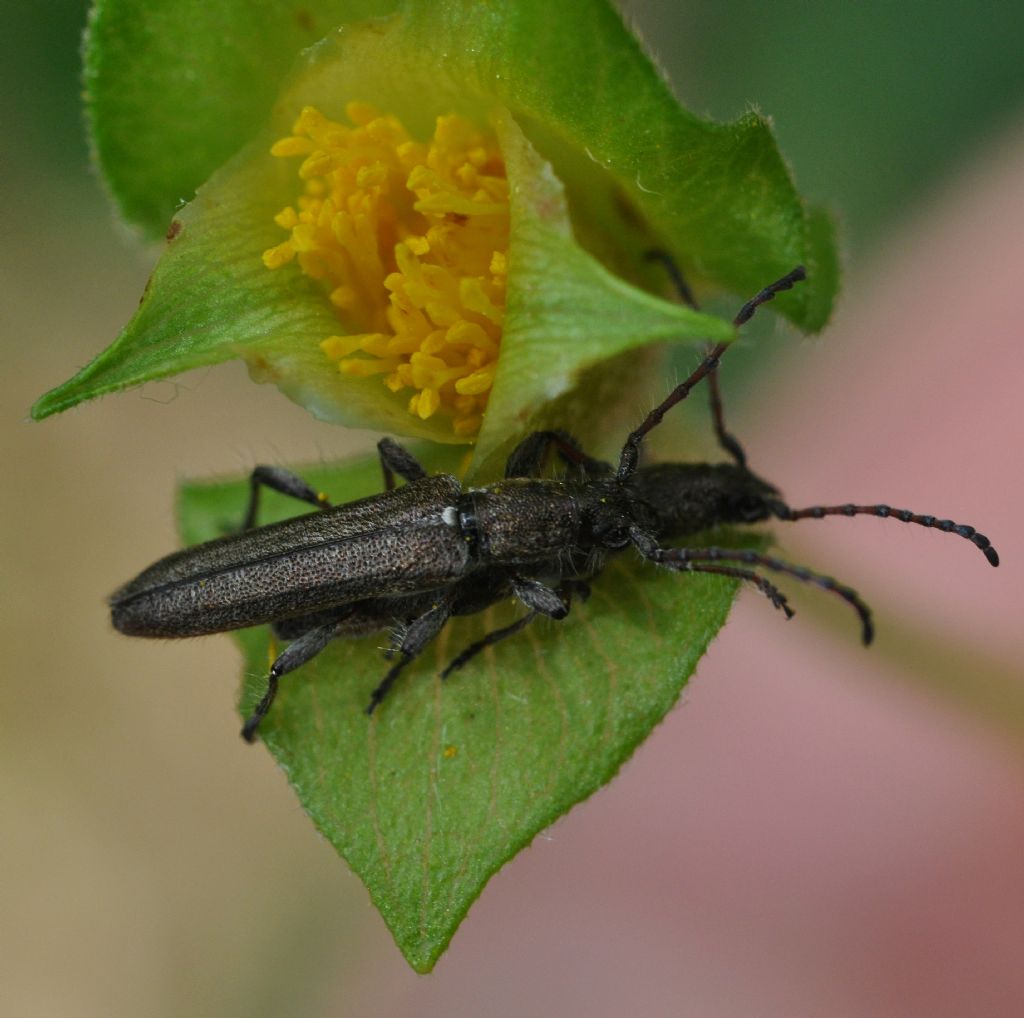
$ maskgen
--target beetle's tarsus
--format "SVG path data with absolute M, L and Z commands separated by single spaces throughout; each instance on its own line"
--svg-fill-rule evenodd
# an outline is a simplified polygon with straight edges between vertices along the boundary
M 245 723 L 240 733 L 242 738 L 249 744 L 253 744 L 256 740 L 257 731 L 261 718 L 252 715 Z

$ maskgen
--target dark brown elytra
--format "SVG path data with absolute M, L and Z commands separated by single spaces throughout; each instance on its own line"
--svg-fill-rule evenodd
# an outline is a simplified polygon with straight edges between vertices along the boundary
M 298 476 L 280 468 L 259 466 L 251 474 L 251 496 L 241 532 L 166 556 L 110 597 L 113 626 L 129 635 L 180 638 L 268 623 L 289 644 L 270 667 L 266 692 L 243 727 L 242 736 L 252 742 L 277 693 L 280 678 L 315 657 L 332 639 L 386 629 L 396 632 L 386 656 L 398 658 L 372 692 L 366 712 L 372 715 L 407 665 L 421 653 L 451 617 L 477 613 L 502 600 L 515 599 L 526 609 L 524 616 L 463 649 L 441 674 L 446 678 L 486 647 L 522 631 L 538 614 L 561 620 L 569 614 L 573 598 L 585 598 L 608 556 L 631 546 L 649 562 L 672 570 L 720 575 L 751 583 L 788 617 L 794 615 L 784 594 L 759 571 L 764 569 L 810 584 L 841 598 L 857 615 L 865 645 L 874 637 L 870 610 L 854 590 L 827 576 L 755 551 L 665 544 L 722 525 L 861 515 L 891 518 L 957 535 L 974 543 L 994 567 L 1000 559 L 988 539 L 969 526 L 884 505 L 847 504 L 791 509 L 776 488 L 750 471 L 741 445 L 725 428 L 717 372 L 728 343 L 711 346 L 698 366 L 625 438 L 616 467 L 590 457 L 567 431 L 539 431 L 524 437 L 509 457 L 502 482 L 466 490 L 453 475 L 429 475 L 410 453 L 388 438 L 378 444 L 386 489 L 382 494 L 333 507 Z M 644 438 L 703 380 L 709 385 L 714 432 L 731 463 L 640 465 Z M 317 506 L 318 511 L 268 526 L 255 526 L 262 486 Z M 733 322 L 743 326 L 759 307 L 806 277 L 799 266 L 744 303 Z M 661 251 L 650 253 L 666 266 L 683 302 L 697 306 L 674 261 Z M 565 476 L 554 479 L 541 476 L 551 450 L 564 462 Z

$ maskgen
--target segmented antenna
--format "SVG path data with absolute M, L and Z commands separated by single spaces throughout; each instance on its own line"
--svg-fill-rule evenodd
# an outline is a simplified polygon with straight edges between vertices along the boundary
M 721 342 L 711 349 L 694 372 L 674 389 L 661 403 L 651 410 L 640 426 L 630 433 L 622 449 L 616 475 L 619 480 L 624 480 L 636 471 L 639 461 L 639 448 L 646 435 L 662 421 L 667 411 L 687 397 L 694 386 L 717 368 L 720 359 L 730 344 Z M 798 266 L 782 278 L 766 287 L 742 306 L 732 322 L 736 327 L 740 327 L 751 319 L 757 308 L 773 299 L 778 293 L 791 289 L 795 283 L 806 279 L 806 272 L 803 266 Z
M 719 374 L 717 368 L 711 370 L 707 376 L 707 381 L 712 419 L 716 436 L 720 445 L 740 467 L 746 466 L 746 455 L 740 443 L 726 428 L 724 420 L 724 412 L 719 383 Z M 669 252 L 661 249 L 651 249 L 646 254 L 646 260 L 661 263 L 683 303 L 695 310 L 700 310 L 693 292 L 676 262 Z M 712 348 L 709 343 L 708 352 Z
M 969 541 L 982 551 L 989 563 L 994 567 L 999 565 L 999 556 L 987 537 L 977 532 L 974 527 L 956 523 L 949 519 L 940 519 L 931 515 L 914 513 L 905 509 L 894 509 L 886 504 L 866 505 L 843 504 L 832 506 L 815 506 L 797 510 L 781 505 L 776 508 L 776 514 L 781 520 L 792 521 L 809 518 L 820 519 L 829 516 L 846 516 L 867 515 L 917 524 L 923 527 L 937 529 L 945 533 L 953 533 Z

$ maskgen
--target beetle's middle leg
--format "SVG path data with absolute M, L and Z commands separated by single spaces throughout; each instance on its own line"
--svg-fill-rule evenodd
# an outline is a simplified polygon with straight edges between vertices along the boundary
M 583 600 L 588 599 L 590 592 L 589 584 L 583 580 L 565 580 L 560 587 L 560 594 L 553 591 L 549 592 L 557 601 L 561 614 L 556 614 L 551 611 L 544 612 L 537 608 L 531 608 L 528 613 L 511 624 L 486 634 L 479 640 L 468 646 L 453 659 L 441 673 L 441 678 L 445 679 L 453 672 L 460 669 L 484 649 L 504 639 L 520 632 L 536 618 L 538 614 L 546 614 L 553 618 L 560 619 L 565 617 L 571 605 L 571 598 L 574 592 Z M 515 589 L 515 580 L 512 589 L 520 601 L 527 603 L 521 593 Z
M 258 511 L 261 487 L 266 487 L 285 495 L 311 504 L 319 508 L 329 508 L 329 500 L 325 494 L 314 489 L 299 476 L 281 467 L 262 465 L 257 465 L 250 474 L 250 499 L 244 520 L 240 529 L 244 531 L 254 527 Z
M 441 680 L 447 679 L 452 672 L 460 669 L 487 647 L 496 643 L 521 631 L 535 619 L 538 613 L 533 610 L 509 625 L 490 632 L 480 639 L 464 648 L 445 668 L 441 673 Z
M 569 613 L 570 605 L 568 598 L 564 599 L 560 593 L 538 580 L 519 578 L 513 578 L 511 582 L 512 594 L 525 606 L 533 612 L 542 614 L 556 620 L 564 619 Z
M 449 600 L 440 600 L 429 609 L 410 623 L 406 629 L 399 645 L 395 649 L 402 657 L 389 671 L 373 691 L 365 713 L 371 715 L 390 690 L 405 667 L 415 659 L 438 634 L 452 614 L 451 604 Z
M 269 711 L 277 693 L 279 678 L 298 668 L 320 653 L 338 633 L 337 618 L 327 623 L 309 630 L 289 645 L 274 661 L 269 672 L 267 690 L 242 728 L 241 735 L 247 742 L 254 743 L 258 727 Z

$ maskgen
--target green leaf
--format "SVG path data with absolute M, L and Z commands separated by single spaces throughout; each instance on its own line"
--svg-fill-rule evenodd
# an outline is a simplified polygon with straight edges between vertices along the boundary
M 672 706 L 714 634 L 724 622 L 735 591 L 734 582 L 720 577 L 662 573 L 629 555 L 612 561 L 586 604 L 576 604 L 565 622 L 542 621 L 488 650 L 443 684 L 437 674 L 462 648 L 522 613 L 506 604 L 450 624 L 408 671 L 371 719 L 363 713 L 370 694 L 388 667 L 381 653 L 386 634 L 336 642 L 306 667 L 286 677 L 261 734 L 317 827 L 359 875 L 409 963 L 421 973 L 431 970 L 471 905 L 495 871 L 563 813 L 607 782 Z M 180 498 L 181 529 L 188 544 L 220 535 L 225 522 L 240 517 L 247 497 L 247 481 L 185 485 Z M 343 466 L 311 469 L 302 474 L 337 502 L 372 494 L 380 489 L 380 467 L 375 458 Z M 240 715 L 247 716 L 264 690 L 268 656 L 267 633 L 250 629 L 239 636 L 246 657 Z M 265 521 L 294 514 L 294 503 L 270 496 Z M 451 449 L 431 465 L 452 469 L 458 452 Z M 714 543 L 737 543 L 737 537 L 719 533 Z
M 778 299 L 779 310 L 807 329 L 819 328 L 829 313 L 837 276 L 831 226 L 821 213 L 804 210 L 765 122 L 753 114 L 730 126 L 705 122 L 683 111 L 605 0 L 560 5 L 531 0 L 482 5 L 465 0 L 411 1 L 399 16 L 340 29 L 304 54 L 255 140 L 211 178 L 173 223 L 170 243 L 137 314 L 114 346 L 70 381 L 42 398 L 32 412 L 39 418 L 105 392 L 235 356 L 244 356 L 258 379 L 274 380 L 285 392 L 324 418 L 450 442 L 441 421 L 420 422 L 403 411 L 406 395 L 387 393 L 377 379 L 341 377 L 326 365 L 316 341 L 340 329 L 326 296 L 292 270 L 266 271 L 257 256 L 282 237 L 268 217 L 294 198 L 294 176 L 265 150 L 309 103 L 336 117 L 348 99 L 368 100 L 399 115 L 413 132 L 426 137 L 436 115 L 453 111 L 498 122 L 515 190 L 508 331 L 487 423 L 480 439 L 484 451 L 538 415 L 544 403 L 572 391 L 597 361 L 664 339 L 726 338 L 727 326 L 653 298 L 641 290 L 663 290 L 665 281 L 641 257 L 653 245 L 671 248 L 700 290 L 729 289 L 747 296 L 801 261 L 809 267 L 810 283 Z M 190 51 L 191 37 L 173 19 L 137 36 L 123 26 L 134 6 L 120 0 L 98 7 L 91 46 L 90 79 L 94 93 L 93 126 L 105 164 L 127 167 L 115 187 L 124 202 L 166 208 L 169 190 L 161 165 L 178 162 L 183 138 L 176 118 L 163 115 L 178 82 L 145 70 L 162 67 L 173 52 Z M 211 104 L 189 122 L 188 151 L 213 152 L 237 122 L 252 123 L 254 100 L 240 84 L 252 67 L 218 59 L 200 45 L 196 73 L 210 86 Z M 230 7 L 231 16 L 274 36 L 281 11 L 265 23 Z M 155 117 L 145 130 L 124 111 L 128 96 L 138 115 L 152 102 Z M 220 99 L 244 93 L 236 114 Z M 317 25 L 337 9 L 315 7 Z M 134 158 L 140 130 L 147 158 Z
M 86 111 L 96 160 L 124 218 L 155 239 L 164 235 L 174 211 L 192 198 L 197 188 L 263 126 L 286 73 L 300 52 L 339 24 L 387 14 L 398 6 L 397 0 L 286 0 L 255 5 L 249 0 L 219 0 L 215 3 L 197 3 L 192 0 L 94 0 L 83 50 Z

